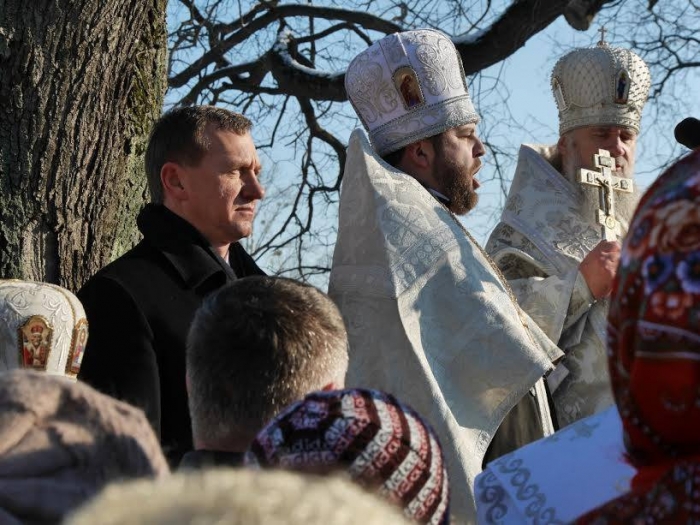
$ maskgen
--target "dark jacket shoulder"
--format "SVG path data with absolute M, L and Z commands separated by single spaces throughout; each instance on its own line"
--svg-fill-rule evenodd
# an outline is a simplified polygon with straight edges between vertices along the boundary
M 243 465 L 245 453 L 208 450 L 193 450 L 184 455 L 178 467 L 178 470 L 195 470 L 216 467 L 221 467 L 225 466 L 232 467 L 239 467 Z

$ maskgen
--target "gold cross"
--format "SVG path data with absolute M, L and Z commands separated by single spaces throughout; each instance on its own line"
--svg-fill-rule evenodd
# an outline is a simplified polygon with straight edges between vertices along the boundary
M 602 227 L 601 232 L 604 239 L 610 241 L 616 240 L 618 235 L 622 235 L 619 223 L 615 218 L 614 191 L 629 193 L 633 192 L 633 180 L 613 175 L 614 161 L 609 152 L 601 149 L 594 156 L 595 167 L 599 170 L 578 169 L 578 182 L 599 188 L 600 201 L 601 209 L 597 210 L 597 221 Z

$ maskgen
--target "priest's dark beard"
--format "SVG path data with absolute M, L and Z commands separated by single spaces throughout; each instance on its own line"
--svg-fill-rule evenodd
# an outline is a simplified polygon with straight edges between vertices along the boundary
M 468 168 L 463 165 L 458 165 L 454 160 L 446 160 L 440 156 L 440 161 L 436 167 L 435 177 L 438 181 L 443 191 L 444 196 L 448 198 L 450 202 L 448 206 L 449 210 L 457 215 L 463 215 L 474 208 L 477 205 L 479 197 L 473 186 L 473 178 L 479 170 L 481 166 L 481 162 L 479 158 L 473 160 L 474 163 L 470 174 Z

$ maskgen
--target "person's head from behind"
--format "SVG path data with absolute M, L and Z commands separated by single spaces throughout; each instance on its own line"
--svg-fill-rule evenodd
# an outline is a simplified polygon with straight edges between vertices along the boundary
M 65 521 L 66 525 L 91 525 L 97 523 L 104 525 L 265 525 L 409 525 L 398 510 L 343 477 L 321 477 L 281 471 L 265 472 L 242 469 L 218 469 L 186 473 L 177 473 L 158 483 L 140 482 L 113 485 Z
M 256 276 L 238 280 L 208 296 L 194 316 L 187 342 L 187 371 L 190 407 L 195 448 L 243 452 L 260 428 L 284 407 L 312 391 L 343 387 L 348 364 L 347 335 L 342 318 L 336 306 L 328 296 L 314 287 L 286 278 Z
M 97 392 L 87 385 L 70 381 L 65 378 L 26 370 L 14 370 L 0 374 L 0 475 L 3 485 L 13 490 L 4 490 L 0 503 L 0 516 L 17 518 L 17 522 L 54 523 L 96 494 L 110 482 L 139 477 L 159 477 L 168 474 L 168 467 L 155 434 L 141 410 Z
M 444 524 L 449 523 L 449 484 L 441 446 L 432 428 L 414 411 L 390 395 L 378 391 L 361 389 L 349 389 L 337 391 L 315 392 L 284 410 L 259 432 L 246 454 L 245 464 L 267 468 L 280 468 L 319 474 L 343 471 L 361 485 L 375 492 L 403 509 L 406 516 L 421 523 Z
M 215 106 L 192 106 L 173 109 L 162 116 L 152 131 L 146 153 L 145 164 L 152 203 L 162 204 L 191 223 L 214 247 L 227 245 L 250 235 L 257 203 L 264 195 L 264 190 L 258 178 L 261 170 L 261 164 L 250 131 L 252 123 L 242 115 Z
M 627 449 L 634 464 L 638 467 L 666 463 L 673 459 L 700 454 L 700 317 L 700 153 L 696 152 L 677 163 L 658 179 L 641 199 L 622 248 L 620 264 L 614 284 L 610 306 L 608 332 L 610 374 L 618 407 L 623 420 Z
M 434 30 L 416 30 L 389 35 L 376 42 L 357 56 L 349 66 L 345 81 L 348 96 L 370 137 L 374 150 L 390 165 L 412 176 L 429 189 L 437 192 L 446 198 L 448 208 L 455 213 L 464 214 L 476 205 L 479 183 L 474 177 L 481 165 L 480 157 L 486 152 L 475 129 L 479 119 L 469 95 L 460 56 L 451 40 L 444 34 Z
M 567 180 L 578 187 L 577 173 L 581 169 L 596 170 L 594 156 L 601 150 L 606 150 L 614 160 L 613 175 L 618 177 L 633 178 L 637 140 L 641 124 L 642 110 L 646 102 L 651 83 L 648 67 L 640 57 L 627 49 L 610 46 L 602 40 L 596 47 L 576 49 L 563 56 L 554 67 L 551 78 L 552 91 L 559 111 L 559 126 L 560 136 L 557 147 L 561 160 L 561 171 Z M 616 193 L 616 205 L 619 217 L 628 222 L 638 201 L 638 194 Z M 579 187 L 592 214 L 599 206 L 597 188 Z

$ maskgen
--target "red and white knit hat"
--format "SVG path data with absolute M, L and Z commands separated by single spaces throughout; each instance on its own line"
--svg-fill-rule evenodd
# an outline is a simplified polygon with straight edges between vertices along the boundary
M 405 515 L 421 523 L 440 524 L 449 522 L 449 484 L 441 447 L 433 430 L 417 413 L 388 394 L 371 390 L 350 389 L 338 391 L 316 392 L 291 405 L 270 422 L 256 437 L 246 455 L 246 464 L 264 467 L 279 467 L 292 470 L 314 472 L 344 469 L 357 482 L 402 507 Z

